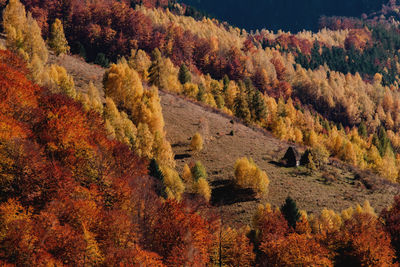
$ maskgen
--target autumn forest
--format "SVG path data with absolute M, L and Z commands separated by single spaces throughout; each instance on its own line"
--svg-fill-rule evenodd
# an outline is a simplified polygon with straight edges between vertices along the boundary
M 365 9 L 350 16 L 321 16 L 311 25 L 319 25 L 312 31 L 302 30 L 295 33 L 273 29 L 245 30 L 211 17 L 198 7 L 167 0 L 0 0 L 0 266 L 398 266 L 400 261 L 400 7 L 397 1 L 368 1 Z M 279 159 L 263 162 L 243 153 L 229 165 L 231 175 L 223 177 L 233 201 L 217 205 L 216 199 L 222 199 L 215 178 L 218 172 L 207 168 L 211 163 L 199 160 L 215 138 L 222 138 L 220 131 L 212 139 L 201 131 L 193 132 L 184 144 L 173 141 L 162 100 L 166 94 L 196 106 L 235 125 L 256 131 L 286 149 L 290 146 L 304 153 L 292 167 Z M 321 210 L 301 209 L 305 204 L 289 195 L 279 204 L 270 199 L 278 175 L 281 188 L 287 187 L 285 173 L 294 173 L 302 179 L 317 180 L 322 174 L 326 190 L 341 183 L 331 170 L 346 168 L 370 195 L 381 185 L 398 189 L 390 194 L 390 205 L 378 209 L 366 198 L 343 209 L 322 204 Z M 251 219 L 242 225 L 221 216 L 222 209 L 232 209 L 231 204 L 253 200 Z M 101 74 L 101 78 L 82 79 L 89 64 Z M 72 73 L 66 62 L 72 57 L 79 72 Z M 225 168 L 224 156 L 212 163 Z M 266 164 L 283 171 L 277 174 L 265 168 Z M 223 136 L 242 136 L 234 129 Z M 177 155 L 176 150 L 184 146 L 185 154 Z M 223 147 L 229 155 L 231 147 Z

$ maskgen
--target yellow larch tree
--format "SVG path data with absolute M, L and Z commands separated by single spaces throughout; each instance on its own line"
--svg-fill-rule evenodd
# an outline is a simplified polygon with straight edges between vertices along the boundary
M 203 139 L 201 135 L 197 132 L 192 138 L 190 145 L 192 151 L 198 152 L 202 150 L 203 148 Z
M 195 192 L 203 197 L 207 202 L 210 200 L 211 196 L 211 189 L 206 179 L 202 177 L 196 181 L 194 186 Z
M 106 104 L 104 110 L 104 116 L 106 129 L 110 137 L 110 138 L 114 138 L 119 141 L 129 145 L 132 147 L 135 147 L 136 143 L 137 130 L 136 127 L 128 117 L 126 113 L 122 112 L 119 112 L 115 104 L 111 98 L 106 98 Z
M 45 65 L 46 65 L 48 58 L 48 51 L 42 37 L 40 28 L 30 13 L 26 14 L 24 7 L 19 0 L 10 0 L 3 12 L 3 25 L 6 36 L 6 47 L 11 50 L 16 52 L 22 56 L 27 62 L 28 67 L 32 72 L 32 77 L 34 81 L 40 85 L 45 85 L 46 80 L 43 76 L 46 71 Z
M 193 182 L 193 177 L 189 166 L 187 165 L 189 164 L 185 164 L 183 168 L 182 175 L 182 177 L 185 182 L 189 183 Z
M 88 107 L 89 105 L 90 109 L 94 110 L 101 114 L 102 114 L 103 109 L 102 98 L 101 100 L 99 89 L 94 85 L 92 81 L 91 81 L 88 86 L 87 89 L 88 103 Z
M 137 72 L 133 69 L 129 67 L 125 60 L 116 64 L 112 64 L 105 74 L 103 81 L 105 93 L 105 96 L 112 98 L 115 103 L 118 107 L 123 107 L 130 110 L 134 107 L 137 102 L 139 102 L 143 94 L 143 88 L 142 83 Z
M 221 227 L 220 232 L 216 232 L 215 242 L 211 254 L 211 259 L 213 263 L 213 266 L 219 266 L 220 263 L 223 266 L 238 266 L 249 267 L 254 265 L 255 255 L 253 251 L 252 252 L 253 247 L 250 243 L 246 235 L 250 230 L 246 227 L 236 229 L 229 227 Z
M 68 53 L 70 49 L 64 33 L 64 29 L 61 20 L 57 19 L 56 19 L 52 25 L 51 28 L 50 37 L 48 42 L 50 47 L 55 52 L 57 56 L 62 54 L 66 54 Z
M 147 124 L 145 123 L 139 123 L 138 127 L 137 128 L 137 135 L 135 144 L 135 148 L 138 155 L 142 157 L 146 157 L 149 159 L 153 158 L 153 152 L 152 154 L 153 148 L 154 138 L 152 133 L 151 133 Z
M 138 50 L 133 50 L 131 51 L 131 55 L 128 60 L 128 62 L 129 66 L 137 71 L 140 76 L 142 80 L 146 81 L 148 77 L 148 70 L 151 64 L 151 62 L 150 58 L 146 53 L 146 52 L 140 49 Z
M 77 95 L 73 78 L 69 75 L 64 67 L 57 65 L 52 64 L 49 70 L 49 86 L 53 92 L 58 93 L 63 93 L 67 95 L 72 98 L 75 98 Z
M 98 244 L 95 238 L 94 234 L 87 230 L 85 226 L 84 225 L 82 226 L 83 230 L 83 238 L 86 243 L 86 246 L 84 256 L 84 260 L 85 264 L 92 266 L 101 265 L 104 260 L 104 258 L 102 254 Z
M 152 151 L 152 153 L 157 161 L 160 165 L 165 166 L 175 167 L 174 152 L 173 154 L 172 148 L 170 144 L 166 139 L 164 135 L 158 131 L 154 134 L 154 141 Z
M 19 53 L 29 62 L 30 62 L 34 54 L 35 54 L 41 59 L 43 63 L 46 63 L 48 58 L 48 52 L 44 41 L 41 36 L 41 31 L 39 26 L 30 13 L 26 14 L 24 6 L 20 2 L 19 0 L 11 0 L 3 12 L 3 26 L 7 37 L 6 42 L 8 48 Z
M 244 157 L 237 160 L 234 167 L 234 183 L 238 186 L 244 188 L 251 188 L 257 192 L 264 194 L 268 191 L 269 180 L 267 174 L 263 171 L 255 164 L 253 160 Z
M 160 168 L 163 174 L 163 180 L 165 187 L 165 192 L 167 196 L 167 198 L 174 198 L 178 200 L 179 201 L 185 189 L 185 186 L 178 174 L 174 169 L 166 166 Z

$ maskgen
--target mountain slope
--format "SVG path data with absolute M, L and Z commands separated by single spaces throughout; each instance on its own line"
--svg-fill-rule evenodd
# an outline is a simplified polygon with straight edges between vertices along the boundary
M 249 224 L 258 204 L 270 203 L 277 206 L 281 205 L 287 196 L 291 196 L 298 204 L 299 208 L 311 213 L 317 214 L 324 208 L 340 211 L 368 199 L 377 212 L 388 206 L 392 201 L 394 195 L 400 193 L 399 186 L 386 182 L 378 177 L 372 179 L 372 174 L 365 174 L 361 180 L 354 179 L 358 171 L 337 161 L 333 161 L 325 167 L 325 171 L 309 173 L 305 168 L 284 168 L 277 163 L 284 154 L 289 144 L 281 141 L 265 131 L 248 127 L 239 122 L 224 114 L 220 114 L 210 108 L 172 94 L 160 91 L 167 138 L 171 143 L 176 157 L 178 170 L 182 170 L 184 164 L 200 160 L 206 167 L 213 190 L 212 202 L 216 213 L 221 212 L 224 222 L 235 225 Z M 233 167 L 236 159 L 244 156 L 252 157 L 259 167 L 267 172 L 270 180 L 269 192 L 263 199 L 255 199 L 246 192 L 234 190 L 227 181 L 233 177 Z M 89 64 L 76 57 L 67 56 L 57 58 L 52 56 L 51 61 L 64 66 L 77 82 L 77 90 L 86 90 L 84 84 L 92 81 L 102 89 L 101 82 L 104 71 L 101 67 Z M 198 153 L 193 153 L 190 149 L 190 139 L 198 130 L 205 140 L 204 150 Z M 326 183 L 326 176 L 333 176 L 337 178 L 333 181 Z M 368 190 L 365 185 L 372 188 Z M 229 135 L 233 130 L 233 136 Z

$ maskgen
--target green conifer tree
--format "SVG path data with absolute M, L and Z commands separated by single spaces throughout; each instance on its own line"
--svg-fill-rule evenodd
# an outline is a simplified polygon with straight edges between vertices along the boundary
M 295 201 L 290 197 L 287 197 L 285 201 L 285 204 L 281 207 L 281 211 L 288 223 L 291 227 L 295 228 L 296 226 L 297 221 L 300 219 L 300 214 Z
M 367 129 L 365 123 L 362 121 L 359 126 L 358 128 L 358 132 L 360 136 L 365 137 L 363 138 L 367 137 Z
M 184 85 L 186 83 L 191 82 L 191 74 L 186 65 L 184 64 L 183 63 L 180 67 L 178 75 L 178 78 L 181 84 Z
M 205 89 L 203 84 L 199 84 L 198 89 L 199 89 L 198 92 L 197 97 L 196 95 L 197 101 L 204 102 L 205 100 Z
M 148 167 L 149 175 L 155 178 L 160 182 L 160 186 L 156 190 L 159 195 L 165 198 L 167 197 L 166 188 L 164 180 L 164 176 L 163 173 L 160 168 L 159 165 L 155 159 L 153 158 L 150 162 L 149 166 Z
M 227 90 L 230 82 L 229 77 L 225 74 L 223 78 L 223 92 L 225 93 Z
M 242 89 L 241 91 L 236 97 L 234 102 L 234 106 L 235 116 L 236 116 L 241 119 L 242 119 L 246 122 L 249 122 L 251 118 L 251 114 L 249 109 L 247 100 L 246 99 L 246 95 L 244 91 Z
M 257 89 L 253 95 L 252 104 L 252 110 L 253 116 L 256 121 L 260 121 L 266 117 L 267 113 L 267 111 L 265 103 L 261 93 L 260 93 Z
M 162 182 L 163 180 L 163 174 L 159 167 L 159 166 L 156 160 L 153 158 L 150 162 L 148 169 L 149 173 L 149 175 L 153 177 Z
M 203 178 L 207 179 L 208 175 L 207 174 L 206 169 L 203 164 L 199 161 L 197 161 L 194 166 L 193 166 L 191 170 L 194 180 L 196 181 L 201 178 Z

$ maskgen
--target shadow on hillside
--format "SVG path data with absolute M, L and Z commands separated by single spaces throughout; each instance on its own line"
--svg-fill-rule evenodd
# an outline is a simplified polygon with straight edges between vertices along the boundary
M 215 187 L 212 191 L 211 201 L 212 205 L 217 206 L 230 205 L 241 202 L 245 202 L 252 201 L 256 200 L 256 193 L 251 189 L 246 189 L 238 188 L 233 185 L 231 181 L 227 180 L 218 180 L 211 183 L 213 187 Z
M 185 147 L 187 144 L 183 142 L 178 142 L 171 145 L 172 148 L 179 147 Z
M 176 154 L 174 157 L 175 160 L 179 160 L 189 158 L 191 157 L 191 155 L 187 153 L 182 153 L 184 154 Z
M 274 165 L 278 167 L 285 167 L 285 165 L 283 163 L 275 161 L 271 160 L 273 161 L 269 161 L 269 163 Z

